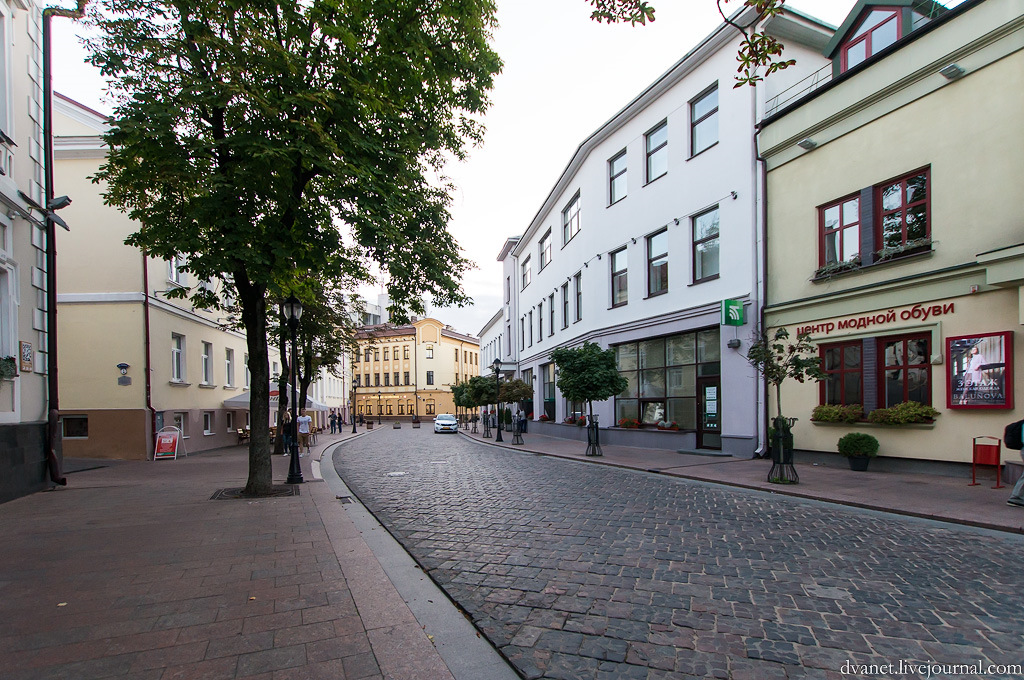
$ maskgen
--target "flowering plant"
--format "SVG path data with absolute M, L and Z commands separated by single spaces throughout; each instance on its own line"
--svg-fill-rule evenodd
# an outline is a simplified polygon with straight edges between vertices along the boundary
M 637 419 L 629 418 L 623 418 L 618 421 L 618 426 L 624 428 L 640 428 L 640 423 Z
M 548 421 L 549 419 L 547 415 L 546 414 L 542 414 L 539 419 L 541 421 Z
M 657 423 L 657 428 L 660 430 L 678 430 L 679 428 L 675 421 L 670 421 L 662 420 Z
M 575 424 L 579 427 L 583 427 L 587 425 L 587 420 L 585 416 L 581 416 L 581 417 L 577 419 Z

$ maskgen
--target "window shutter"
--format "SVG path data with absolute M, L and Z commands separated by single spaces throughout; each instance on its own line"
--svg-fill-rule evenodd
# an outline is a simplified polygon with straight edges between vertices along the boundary
M 860 249 L 861 265 L 865 266 L 875 263 L 875 252 L 877 248 L 875 244 L 876 225 L 875 220 L 875 194 L 874 187 L 869 187 L 861 190 L 859 199 L 860 235 L 859 245 Z

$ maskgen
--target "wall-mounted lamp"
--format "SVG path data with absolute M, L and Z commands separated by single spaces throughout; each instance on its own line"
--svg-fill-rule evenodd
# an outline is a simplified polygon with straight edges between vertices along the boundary
M 810 138 L 804 138 L 797 143 L 798 146 L 808 151 L 813 149 L 817 147 L 817 142 L 816 142 Z
M 631 240 L 633 244 L 636 244 L 637 241 L 635 237 L 632 237 Z
M 602 255 L 600 254 L 601 253 L 597 254 L 597 259 L 600 260 L 602 259 Z
M 738 349 L 741 345 L 741 340 L 738 338 L 734 338 L 727 341 L 727 347 L 734 349 Z
M 955 80 L 965 75 L 965 70 L 956 63 L 952 63 L 939 70 L 939 73 L 949 80 Z
M 679 224 L 679 218 L 674 218 L 673 220 L 674 224 L 678 226 Z
M 733 200 L 737 200 L 738 198 L 738 193 L 735 191 L 731 191 L 730 194 Z
M 128 368 L 130 368 L 130 365 L 122 362 L 122 363 L 117 364 L 117 367 L 120 371 L 121 375 L 126 375 L 127 373 Z

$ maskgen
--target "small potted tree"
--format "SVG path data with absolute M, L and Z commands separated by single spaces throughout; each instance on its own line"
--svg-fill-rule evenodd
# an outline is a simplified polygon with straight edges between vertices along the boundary
M 880 445 L 876 438 L 866 433 L 853 432 L 847 434 L 840 438 L 837 445 L 839 453 L 848 459 L 851 470 L 858 471 L 866 471 L 871 458 L 876 456 Z
M 799 334 L 794 343 L 789 341 L 789 334 L 786 328 L 779 328 L 770 336 L 765 329 L 761 328 L 756 331 L 746 359 L 764 378 L 767 384 L 775 388 L 777 415 L 772 421 L 772 439 L 770 448 L 773 464 L 767 480 L 772 483 L 794 484 L 799 482 L 799 478 L 793 466 L 793 437 L 791 428 L 797 419 L 783 417 L 781 402 L 781 385 L 788 377 L 802 383 L 808 380 L 820 381 L 826 377 L 808 333 Z

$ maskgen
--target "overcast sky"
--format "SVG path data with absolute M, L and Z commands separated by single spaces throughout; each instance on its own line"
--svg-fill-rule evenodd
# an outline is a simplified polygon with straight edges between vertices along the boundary
M 475 335 L 499 308 L 502 274 L 496 258 L 507 237 L 522 234 L 581 142 L 642 91 L 720 23 L 714 0 L 654 0 L 657 21 L 644 27 L 597 24 L 589 19 L 591 8 L 584 0 L 498 0 L 500 26 L 495 35 L 495 47 L 505 64 L 492 93 L 492 106 L 485 119 L 487 134 L 483 147 L 471 149 L 468 161 L 448 168 L 448 175 L 456 184 L 450 229 L 468 257 L 479 266 L 467 275 L 463 286 L 476 303 L 470 308 L 435 310 L 433 316 L 465 333 Z M 85 55 L 76 36 L 76 25 L 65 19 L 54 20 L 54 90 L 101 112 L 110 113 L 99 74 L 83 61 Z M 837 26 L 854 4 L 854 0 L 790 0 L 787 5 Z M 739 6 L 739 0 L 725 4 L 729 12 Z

